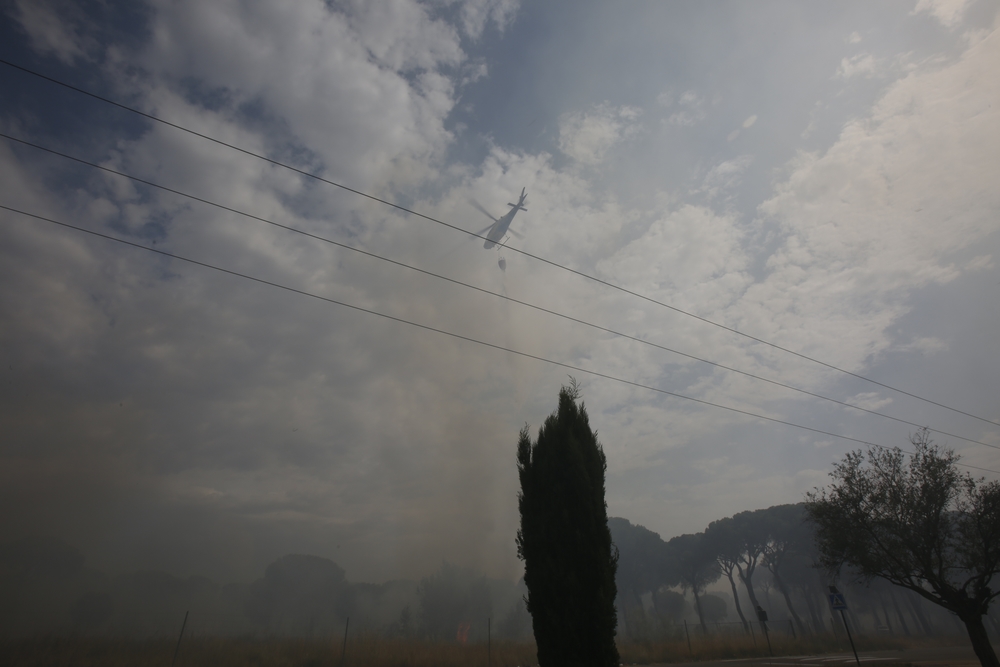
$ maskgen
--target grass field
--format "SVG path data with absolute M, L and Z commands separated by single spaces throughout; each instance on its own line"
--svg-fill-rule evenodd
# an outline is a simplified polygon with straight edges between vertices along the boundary
M 711 636 L 704 638 L 692 638 L 690 649 L 686 640 L 659 642 L 618 644 L 623 664 L 642 664 L 718 660 L 767 656 L 769 649 L 765 637 L 734 636 Z M 825 635 L 795 639 L 783 636 L 771 636 L 770 646 L 775 655 L 799 655 L 851 651 L 846 636 Z M 899 649 L 914 645 L 914 642 L 892 637 L 882 636 L 855 638 L 855 644 L 858 650 L 882 650 Z M 934 646 L 941 644 L 935 640 Z
M 486 644 L 387 639 L 374 636 L 358 636 L 349 638 L 343 666 L 348 667 L 485 667 L 509 667 L 533 665 L 536 660 L 534 643 L 493 642 L 488 655 Z M 83 638 L 45 638 L 26 640 L 6 640 L 0 643 L 0 664 L 48 667 L 96 667 L 171 666 L 177 640 L 160 639 L 138 640 Z M 177 657 L 176 667 L 340 667 L 343 647 L 340 640 L 277 638 L 226 638 L 198 637 L 182 641 Z M 767 646 L 759 636 L 755 647 L 751 637 L 721 637 L 693 638 L 690 651 L 686 640 L 642 643 L 619 643 L 622 664 L 642 664 L 724 659 L 767 655 Z M 772 637 L 774 655 L 797 655 L 850 651 L 846 638 L 832 636 L 798 639 Z M 960 640 L 908 640 L 890 637 L 862 638 L 856 640 L 858 650 L 882 650 L 953 644 Z

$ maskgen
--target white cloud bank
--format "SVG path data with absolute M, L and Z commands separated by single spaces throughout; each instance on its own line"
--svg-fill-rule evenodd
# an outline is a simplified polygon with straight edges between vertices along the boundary
M 616 107 L 603 102 L 586 112 L 571 112 L 559 117 L 559 147 L 562 152 L 583 164 L 595 165 L 602 161 L 607 152 L 618 142 L 634 133 L 637 127 L 635 122 L 641 113 L 638 109 L 626 106 Z
M 971 0 L 918 0 L 913 11 L 914 14 L 926 13 L 931 15 L 946 27 L 952 27 L 960 22 L 964 13 Z
M 876 73 L 876 62 L 874 58 L 871 54 L 859 54 L 849 58 L 843 58 L 834 77 L 846 80 L 858 76 L 869 78 L 873 77 Z
M 867 359 L 893 344 L 888 326 L 907 311 L 913 291 L 925 285 L 950 281 L 960 273 L 952 258 L 1000 229 L 995 211 L 1000 209 L 1000 191 L 995 186 L 1000 177 L 1000 107 L 994 103 L 1000 94 L 1000 78 L 995 76 L 996 63 L 1000 61 L 1000 35 L 996 30 L 975 40 L 957 62 L 949 66 L 917 70 L 892 85 L 867 117 L 849 122 L 834 145 L 823 154 L 801 154 L 793 164 L 790 177 L 778 185 L 774 196 L 759 207 L 763 219 L 777 223 L 786 239 L 767 261 L 768 278 L 749 289 L 738 319 L 742 328 L 798 350 L 835 352 L 835 361 L 849 368 L 861 368 Z
M 20 509 L 3 524 L 70 525 L 67 537 L 146 534 L 143 543 L 181 551 L 215 548 L 218 562 L 247 558 L 247 573 L 290 549 L 336 556 L 352 578 L 422 575 L 448 559 L 515 577 L 516 479 L 511 450 L 518 427 L 543 420 L 567 371 L 204 271 L 191 269 L 21 221 L 1 228 L 2 348 L 17 351 L 5 417 L 18 438 L 3 451 L 3 506 Z M 469 196 L 498 211 L 525 185 L 531 210 L 514 220 L 527 248 L 709 318 L 856 370 L 884 350 L 933 355 L 948 344 L 932 336 L 897 337 L 894 328 L 919 289 L 990 268 L 995 249 L 975 246 L 998 229 L 997 33 L 976 36 L 956 61 L 925 61 L 891 87 L 871 111 L 847 124 L 828 150 L 796 157 L 754 217 L 721 201 L 762 159 L 738 153 L 721 141 L 728 129 L 766 131 L 743 112 L 710 129 L 726 153 L 710 153 L 694 193 L 661 193 L 648 211 L 633 211 L 597 186 L 592 171 L 639 131 L 639 109 L 610 102 L 560 117 L 558 148 L 575 162 L 561 170 L 549 155 L 496 147 L 477 165 L 446 164 L 452 136 L 445 126 L 462 86 L 463 40 L 511 22 L 513 3 L 476 2 L 461 7 L 452 26 L 418 3 L 259 4 L 156 2 L 151 41 L 130 57 L 149 71 L 143 78 L 111 77 L 149 109 L 222 139 L 293 160 L 364 189 L 407 193 L 417 209 L 479 229 Z M 4 200 L 59 217 L 137 234 L 150 218 L 167 220 L 161 246 L 321 294 L 526 352 L 786 418 L 788 401 L 770 389 L 475 293 L 113 181 L 86 177 L 72 193 L 45 189 L 58 179 L 30 159 L 1 148 Z M 677 315 L 638 303 L 508 252 L 506 274 L 497 269 L 496 256 L 434 225 L 356 200 L 206 144 L 157 128 L 108 148 L 107 161 L 144 176 L 554 309 L 794 384 L 820 387 L 827 378 Z M 783 451 L 748 451 L 747 420 L 608 382 L 580 378 L 609 454 L 613 510 L 663 531 L 695 530 L 740 506 L 796 500 L 803 489 L 822 482 L 827 459 L 797 463 Z M 676 137 L 707 118 L 703 96 L 661 95 L 659 112 Z M 431 197 L 421 189 L 446 170 L 453 187 Z M 859 405 L 885 405 L 886 396 L 852 392 Z M 77 508 L 101 502 L 106 506 L 77 521 Z M 206 519 L 177 521 L 176 507 Z M 764 120 L 773 108 L 753 105 Z

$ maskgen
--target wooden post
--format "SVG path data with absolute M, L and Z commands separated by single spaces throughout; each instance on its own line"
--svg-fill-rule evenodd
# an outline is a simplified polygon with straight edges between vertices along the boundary
M 689 647 L 689 653 L 693 654 L 690 637 L 688 630 L 688 625 L 687 627 L 686 619 L 684 619 L 684 627 L 688 645 Z
M 491 620 L 488 616 L 488 667 L 491 667 Z
M 186 611 L 181 630 L 179 635 L 178 640 L 172 662 L 172 667 L 176 664 L 176 660 L 177 660 L 179 649 L 186 625 L 188 619 L 189 611 Z
M 343 667 L 345 659 L 346 653 L 346 648 L 348 632 L 349 624 L 349 617 L 347 617 L 345 625 L 345 633 L 344 637 L 342 653 L 342 657 L 340 662 L 340 666 Z

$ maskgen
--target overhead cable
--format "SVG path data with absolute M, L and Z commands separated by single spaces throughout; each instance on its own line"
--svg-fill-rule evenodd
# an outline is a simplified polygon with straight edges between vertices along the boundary
M 144 179 L 0 132 L 0 137 L 118 176 L 248 218 L 376 259 L 514 303 L 638 343 L 675 354 L 728 371 L 852 409 L 918 428 L 925 428 L 935 433 L 999 450 L 1000 446 L 943 431 L 833 398 L 693 355 L 540 306 L 398 261 L 278 222 Z
M 754 418 L 873 447 L 887 449 L 882 445 L 861 439 L 815 428 L 682 394 L 567 363 L 561 362 L 423 324 L 296 288 L 246 274 L 205 262 L 137 243 L 1 204 L 0 208 L 21 215 L 139 249 L 286 291 L 369 314 L 410 326 L 563 368 L 639 388 Z M 963 464 L 966 467 L 1000 475 L 1000 471 Z
M 331 180 L 314 173 L 301 169 L 150 114 L 25 67 L 0 58 L 2 64 L 146 118 L 291 171 L 446 227 L 488 241 L 486 237 L 422 213 Z M 844 374 L 941 408 L 999 427 L 999 423 L 892 386 L 741 331 L 583 272 L 506 244 L 506 249 L 648 302 L 668 309 L 748 339 Z

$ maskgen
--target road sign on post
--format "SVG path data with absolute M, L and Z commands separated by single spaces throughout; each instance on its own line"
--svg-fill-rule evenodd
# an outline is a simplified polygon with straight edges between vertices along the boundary
M 828 596 L 831 608 L 835 610 L 846 610 L 847 606 L 845 598 L 843 594 L 838 592 L 839 593 L 830 593 Z
M 858 666 L 860 667 L 860 662 L 846 618 L 845 611 L 847 608 L 846 600 L 843 594 L 839 592 L 837 588 L 831 585 L 829 588 L 829 600 L 832 609 L 839 610 Z

